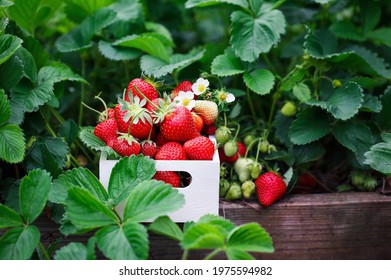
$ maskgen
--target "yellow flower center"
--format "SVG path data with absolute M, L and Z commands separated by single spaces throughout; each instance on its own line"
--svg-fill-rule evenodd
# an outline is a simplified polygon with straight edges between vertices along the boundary
M 184 106 L 188 106 L 190 103 L 190 99 L 186 98 L 185 97 L 182 101 L 182 103 Z
M 221 101 L 225 101 L 227 97 L 227 94 L 225 92 L 221 92 L 219 96 L 219 98 Z
M 203 92 L 206 90 L 205 86 L 203 84 L 199 84 L 201 85 L 198 85 L 198 91 L 202 93 Z

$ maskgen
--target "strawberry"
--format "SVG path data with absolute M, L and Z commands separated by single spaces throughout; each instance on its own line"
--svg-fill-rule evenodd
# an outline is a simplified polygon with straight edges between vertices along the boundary
M 225 143 L 223 147 L 225 155 L 228 157 L 231 157 L 238 153 L 238 145 L 236 141 L 234 140 L 229 140 L 229 141 Z
M 152 103 L 148 102 L 147 103 L 146 108 L 151 114 L 155 113 L 155 112 L 159 106 L 160 103 L 165 101 L 164 100 L 163 98 L 154 98 L 156 99 L 152 99 L 151 102 Z
M 109 108 L 105 110 L 104 110 L 99 117 L 99 121 L 102 122 L 108 119 L 114 119 L 115 117 L 115 112 L 114 108 Z
M 202 133 L 206 134 L 207 135 L 214 135 L 217 129 L 215 125 L 213 124 L 211 125 L 204 125 L 203 130 L 202 128 Z
M 191 160 L 212 160 L 213 158 L 214 153 L 215 149 L 213 142 L 208 138 L 204 136 L 200 136 L 193 139 L 186 142 L 185 142 L 184 146 L 186 154 Z
M 307 172 L 303 173 L 299 176 L 297 184 L 301 186 L 304 186 L 314 188 L 318 185 L 318 183 L 317 181 L 311 173 Z
M 195 126 L 193 118 L 190 112 L 186 107 L 182 106 L 177 106 L 174 110 L 166 115 L 160 129 L 161 133 L 163 134 L 165 138 L 171 141 L 175 141 L 181 143 L 183 143 L 193 138 L 197 135 Z
M 198 115 L 195 113 L 193 112 L 191 113 L 194 121 L 195 127 L 198 132 L 202 132 L 201 131 L 204 125 L 203 119 Z
M 96 136 L 102 140 L 107 144 L 112 140 L 116 139 L 117 137 L 117 131 L 118 129 L 116 121 L 113 119 L 107 119 L 107 120 L 100 123 L 94 128 L 94 132 L 95 136 Z
M 217 118 L 218 116 L 218 107 L 216 103 L 212 101 L 204 100 L 196 100 L 195 104 L 194 111 L 203 118 L 204 122 L 204 124 L 209 125 L 213 124 Z
M 182 91 L 186 92 L 188 91 L 192 91 L 192 83 L 189 81 L 183 81 L 175 87 L 176 88 L 172 91 L 171 98 L 173 99 L 178 96 L 179 92 Z
M 179 175 L 175 172 L 171 171 L 157 171 L 154 176 L 153 179 L 165 182 L 166 184 L 170 184 L 171 185 L 175 188 L 177 188 L 181 186 L 181 179 Z
M 159 132 L 160 133 L 157 133 L 156 139 L 156 143 L 158 147 L 160 147 L 169 142 L 171 142 L 165 138 L 163 134 Z
M 256 186 L 256 191 L 258 200 L 262 206 L 267 207 L 271 206 L 274 202 L 281 198 L 285 193 L 287 188 L 285 183 L 279 175 L 274 172 L 270 171 L 258 177 L 255 182 Z
M 128 85 L 124 99 L 128 102 L 130 100 L 129 95 L 129 91 L 134 97 L 138 96 L 141 100 L 145 98 L 138 92 L 141 92 L 144 96 L 150 100 L 152 100 L 159 97 L 158 91 L 157 91 L 153 85 L 148 82 L 138 78 L 131 80 Z M 136 87 L 137 89 L 134 88 Z
M 139 143 L 132 137 L 130 135 L 130 139 L 127 135 L 122 137 L 121 139 L 122 135 L 116 139 L 110 141 L 108 145 L 109 146 L 121 156 L 123 157 L 126 156 L 137 155 L 140 153 L 141 147 Z
M 233 163 L 237 161 L 239 157 L 239 153 L 237 153 L 233 156 L 231 157 L 227 157 L 224 152 L 224 149 L 223 148 L 219 148 L 218 150 L 219 154 L 220 162 L 227 163 Z
M 145 141 L 141 142 L 141 153 L 146 156 L 148 156 L 153 159 L 156 155 L 159 150 L 155 142 L 146 140 L 148 141 Z
M 221 144 L 225 144 L 230 138 L 231 136 L 231 132 L 227 126 L 222 126 L 216 129 L 218 130 L 215 131 L 215 135 L 217 143 Z
M 244 157 L 246 153 L 246 146 L 242 143 L 238 141 L 237 140 L 238 151 L 239 155 Z
M 297 107 L 294 103 L 289 101 L 290 102 L 286 102 L 282 108 L 281 111 L 282 114 L 287 117 L 292 117 L 296 115 L 297 111 Z
M 180 143 L 176 142 L 168 142 L 162 146 L 156 155 L 155 159 L 158 160 L 186 160 L 188 159 L 184 148 Z

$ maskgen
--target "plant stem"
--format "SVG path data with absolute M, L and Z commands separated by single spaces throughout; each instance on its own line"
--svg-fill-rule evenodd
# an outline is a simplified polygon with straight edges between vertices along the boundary
M 208 255 L 203 259 L 205 260 L 210 260 L 220 252 L 223 250 L 221 249 L 216 249 L 213 251 Z
M 275 75 L 277 75 L 277 72 L 274 66 L 271 62 L 268 57 L 264 52 L 262 55 L 262 56 L 265 61 L 270 69 L 273 73 Z
M 39 241 L 38 245 L 40 249 L 43 254 L 45 260 L 51 260 L 50 255 L 49 257 L 48 253 L 41 242 L 42 241 Z
M 182 258 L 182 260 L 187 260 L 188 256 L 189 250 L 184 250 Z
M 120 224 L 122 224 L 122 220 L 119 214 L 113 206 L 113 209 L 112 210 L 117 217 L 119 221 Z
M 80 101 L 79 114 L 78 125 L 80 126 L 82 125 L 83 117 L 83 109 L 84 111 L 83 105 L 85 97 L 85 85 L 83 82 L 81 85 L 81 96 Z M 82 66 L 81 72 L 82 78 L 85 79 L 85 59 L 82 53 L 81 58 L 81 68 Z
M 56 133 L 54 131 L 48 121 L 43 111 L 42 110 L 41 108 L 39 111 L 41 115 L 45 122 L 45 127 L 50 134 L 54 137 L 57 137 Z
M 273 5 L 272 10 L 279 8 L 282 4 L 283 4 L 288 0 L 280 0 L 278 1 Z
M 272 123 L 275 110 L 276 103 L 280 97 L 280 93 L 278 91 L 273 95 L 273 99 L 270 112 L 268 121 L 267 126 L 267 131 L 270 132 L 271 126 Z
M 252 116 L 254 123 L 255 123 L 257 118 L 256 117 L 255 108 L 254 110 L 252 99 L 251 101 L 250 91 L 248 87 L 246 89 L 246 93 L 248 101 L 248 102 Z

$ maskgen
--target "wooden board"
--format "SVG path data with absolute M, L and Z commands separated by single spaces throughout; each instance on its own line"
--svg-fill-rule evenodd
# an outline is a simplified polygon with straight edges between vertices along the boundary
M 252 222 L 260 223 L 270 234 L 273 240 L 276 251 L 272 254 L 255 254 L 257 259 L 391 259 L 391 196 L 386 196 L 376 193 L 337 193 L 327 194 L 289 195 L 269 208 L 262 208 L 256 201 L 248 202 L 240 201 L 236 202 L 220 201 L 220 215 L 231 220 L 237 224 Z M 176 242 L 163 237 L 151 234 L 150 239 L 150 259 L 178 259 L 182 258 L 182 252 Z M 42 236 L 41 240 L 46 246 L 62 236 L 57 229 L 57 225 L 43 215 L 34 223 L 40 228 Z M 79 236 L 73 236 L 62 238 L 58 245 L 60 247 L 70 242 L 86 242 L 90 234 Z M 189 259 L 202 259 L 208 252 L 195 251 L 189 254 Z M 224 259 L 224 255 L 218 255 L 217 258 Z

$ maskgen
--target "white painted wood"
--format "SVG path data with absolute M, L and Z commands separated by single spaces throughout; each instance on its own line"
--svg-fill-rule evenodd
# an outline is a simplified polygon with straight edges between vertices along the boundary
M 156 171 L 187 171 L 192 177 L 190 185 L 185 188 L 178 188 L 177 190 L 185 196 L 185 205 L 179 210 L 169 215 L 174 222 L 179 222 L 196 221 L 202 216 L 206 214 L 213 214 L 218 215 L 219 205 L 219 181 L 220 163 L 217 148 L 212 161 L 198 160 L 170 160 L 156 160 Z M 107 189 L 111 171 L 114 166 L 118 161 L 116 160 L 107 160 L 107 153 L 101 153 L 99 168 L 99 175 L 102 185 Z M 116 210 L 121 213 L 123 212 L 123 205 L 119 205 Z M 216 141 L 214 137 L 210 136 L 210 138 L 216 145 Z

